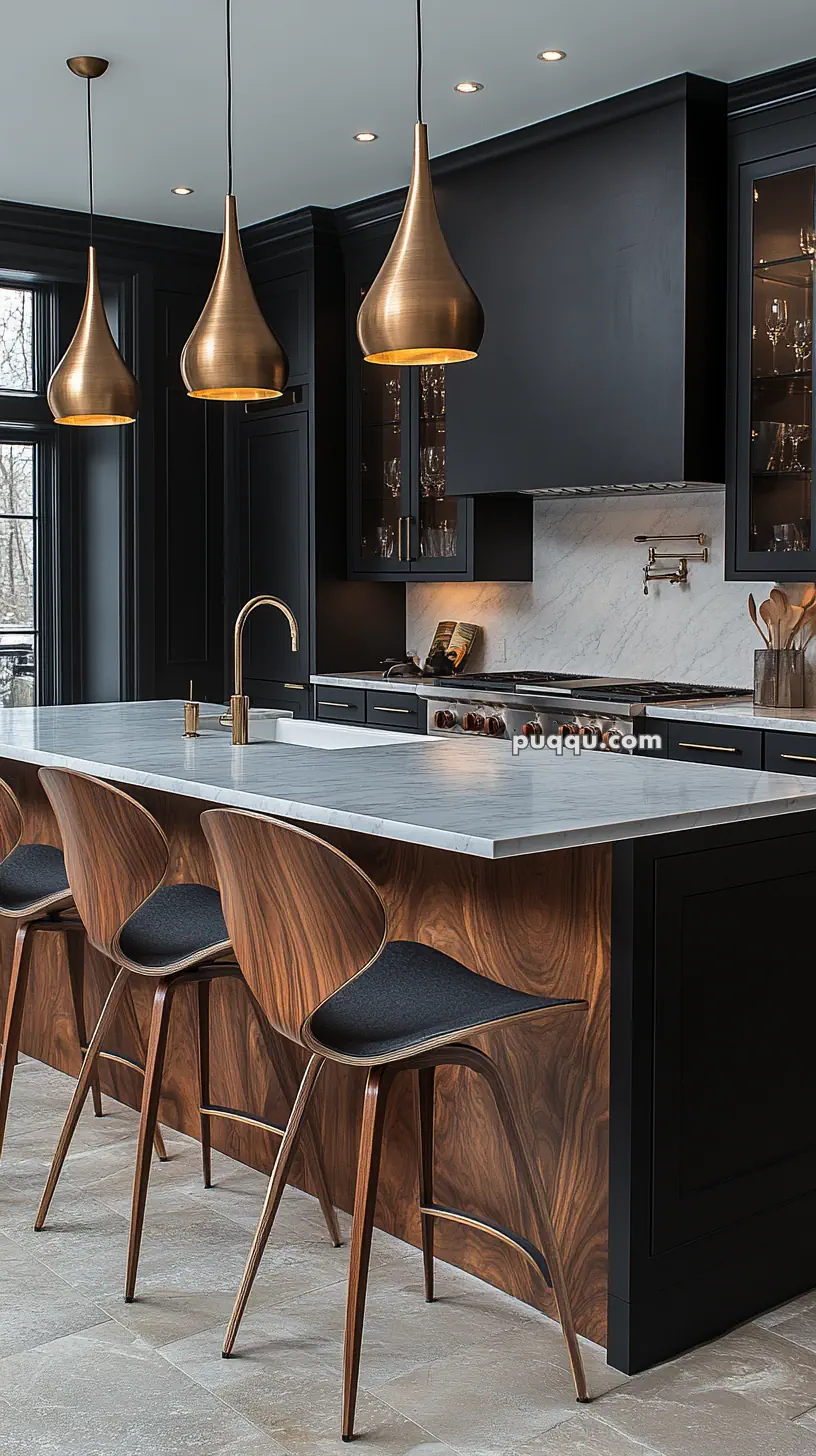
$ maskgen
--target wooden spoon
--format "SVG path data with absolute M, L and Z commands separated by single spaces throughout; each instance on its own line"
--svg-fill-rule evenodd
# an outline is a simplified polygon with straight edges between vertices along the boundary
M 769 595 L 771 601 L 775 602 L 780 611 L 784 613 L 788 610 L 790 603 L 788 596 L 782 589 L 776 587 L 771 590 Z
M 781 643 L 783 647 L 788 648 L 792 646 L 793 640 L 801 624 L 804 614 L 803 608 L 796 604 L 789 604 L 787 611 L 783 615 L 780 623 Z
M 780 616 L 780 609 L 778 605 L 773 599 L 769 598 L 760 604 L 759 613 L 768 628 L 770 647 L 775 650 L 778 646 L 778 632 Z
M 811 583 L 806 586 L 800 599 L 800 604 L 805 610 L 816 603 L 816 584 Z
M 766 647 L 770 647 L 770 642 L 768 638 L 759 623 L 757 616 L 757 610 L 755 600 L 753 594 L 749 594 L 748 601 L 748 606 L 749 614 Z

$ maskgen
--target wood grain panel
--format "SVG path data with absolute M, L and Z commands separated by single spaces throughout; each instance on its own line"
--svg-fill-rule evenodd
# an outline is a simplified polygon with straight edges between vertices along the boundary
M 476 1039 L 503 1070 L 523 1129 L 549 1193 L 554 1222 L 563 1249 L 578 1331 L 603 1344 L 606 1336 L 608 1198 L 609 1004 L 611 849 L 599 846 L 495 862 L 345 832 L 315 828 L 368 873 L 385 901 L 393 937 L 421 940 L 461 959 L 475 970 L 530 992 L 584 998 L 587 1012 L 556 1012 Z M 527 1231 L 527 1210 L 519 1211 L 514 1171 L 488 1090 L 472 1072 L 446 1067 L 436 1073 L 436 1199 L 451 1204 Z M 288 1110 L 273 1077 L 246 991 L 239 982 L 218 982 L 211 989 L 212 1100 L 280 1121 Z M 399 1076 L 389 1099 L 377 1213 L 377 1225 L 420 1246 L 414 1091 L 408 1074 Z M 66 971 L 56 976 L 53 956 L 62 937 L 37 937 L 22 1045 L 26 1052 L 76 1075 L 76 1053 Z M 352 1209 L 365 1073 L 328 1065 L 315 1095 L 330 1185 L 337 1206 Z M 521 1257 L 480 1233 L 438 1220 L 435 1232 L 437 1254 L 553 1315 L 552 1297 Z M 198 1138 L 196 1042 L 197 1010 L 194 989 L 181 987 L 176 998 L 159 1120 Z M 198 819 L 206 804 L 178 796 L 136 791 L 169 837 L 171 882 L 191 878 L 215 886 L 214 867 Z M 26 838 L 57 844 L 56 827 L 32 765 L 0 763 L 23 805 Z M 268 1173 L 278 1142 L 260 1130 L 216 1119 L 212 1125 L 213 1146 Z M 95 1018 L 112 980 L 112 966 L 93 950 L 88 951 L 88 1013 Z M 103 1091 L 136 1107 L 142 1083 L 127 1069 L 107 1064 L 102 1073 Z M 133 992 L 143 1029 L 148 1026 L 151 986 L 137 982 Z M 128 1055 L 140 1054 L 133 1027 L 117 1027 L 117 1043 Z M 8 975 L 12 935 L 1 925 L 3 985 Z M 296 1159 L 292 1180 L 304 1187 L 302 1162 Z

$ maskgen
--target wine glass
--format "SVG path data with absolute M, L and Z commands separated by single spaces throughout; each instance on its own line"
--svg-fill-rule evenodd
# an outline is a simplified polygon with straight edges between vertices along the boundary
M 767 335 L 772 345 L 772 372 L 775 376 L 778 372 L 776 365 L 776 351 L 778 343 L 787 331 L 788 323 L 788 308 L 786 299 L 772 298 L 767 302 L 765 315 L 766 331 Z
M 399 498 L 401 489 L 401 467 L 399 458 L 391 458 L 384 462 L 383 474 L 385 491 L 390 497 L 395 499 Z
M 800 231 L 800 251 L 804 255 L 813 259 L 816 254 L 816 229 L 803 227 Z
M 392 417 L 395 422 L 399 422 L 401 410 L 401 377 L 399 372 L 387 378 L 385 385 L 386 392 L 391 404 L 391 411 Z
M 803 371 L 806 361 L 810 358 L 812 350 L 812 330 L 810 318 L 794 320 L 792 332 L 797 371 Z

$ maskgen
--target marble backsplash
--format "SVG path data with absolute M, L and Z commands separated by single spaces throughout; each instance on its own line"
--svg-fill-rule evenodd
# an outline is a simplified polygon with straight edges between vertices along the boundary
M 703 493 L 668 499 L 633 498 L 544 500 L 535 502 L 534 581 L 526 584 L 418 584 L 407 587 L 407 647 L 425 656 L 438 620 L 452 618 L 481 624 L 484 633 L 471 661 L 481 669 L 573 670 L 600 675 L 621 675 L 749 686 L 753 678 L 753 652 L 761 643 L 747 612 L 747 596 L 751 589 L 759 602 L 773 584 L 723 581 L 724 495 Z M 632 540 L 637 535 L 676 535 L 706 533 L 710 556 L 708 563 L 690 562 L 688 585 L 655 584 L 643 595 L 642 572 L 649 548 Z

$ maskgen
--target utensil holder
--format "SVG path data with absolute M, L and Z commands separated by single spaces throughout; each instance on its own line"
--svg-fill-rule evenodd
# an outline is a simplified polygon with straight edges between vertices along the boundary
M 803 650 L 794 648 L 772 649 L 757 649 L 754 655 L 754 684 L 753 701 L 755 707 L 768 708 L 801 708 L 804 704 L 804 669 L 805 655 Z

